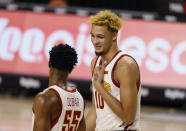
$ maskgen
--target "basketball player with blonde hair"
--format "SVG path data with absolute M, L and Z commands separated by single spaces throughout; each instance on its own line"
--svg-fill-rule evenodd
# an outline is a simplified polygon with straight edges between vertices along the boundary
M 91 64 L 91 68 L 93 76 L 92 81 L 93 87 L 92 102 L 92 106 L 86 118 L 86 125 L 87 131 L 94 131 L 92 130 L 101 131 L 121 130 L 128 131 L 139 131 L 140 105 L 140 73 L 138 65 L 135 60 L 135 59 L 118 49 L 117 40 L 118 32 L 122 26 L 122 20 L 114 13 L 108 10 L 104 10 L 106 11 L 101 11 L 94 15 L 90 17 L 88 23 L 92 24 L 90 33 L 91 35 L 91 40 L 95 49 L 95 53 L 97 56 L 92 60 Z

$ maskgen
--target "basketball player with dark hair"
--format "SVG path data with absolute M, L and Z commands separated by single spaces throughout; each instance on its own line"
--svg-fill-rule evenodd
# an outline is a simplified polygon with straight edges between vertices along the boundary
M 91 68 L 93 76 L 92 82 L 93 86 L 92 106 L 86 118 L 86 123 L 87 131 L 109 131 L 116 130 L 135 131 L 139 131 L 140 107 L 140 73 L 138 65 L 135 60 L 131 56 L 126 54 L 122 51 L 118 49 L 117 42 L 118 31 L 122 26 L 122 20 L 114 13 L 108 10 L 104 10 L 106 11 L 101 11 L 94 15 L 90 17 L 89 22 L 92 26 L 91 27 L 91 40 L 95 49 L 95 53 L 97 56 L 92 60 L 91 64 Z
M 86 129 L 84 118 L 84 111 L 85 107 L 83 98 L 80 93 L 76 90 L 76 88 L 70 86 L 67 82 L 68 75 L 70 74 L 77 62 L 77 54 L 75 50 L 73 48 L 66 44 L 60 44 L 58 45 L 53 47 L 52 49 L 49 53 L 50 56 L 49 61 L 49 66 L 50 70 L 49 75 L 49 87 L 42 92 L 37 94 L 34 100 L 33 109 L 33 131 L 85 131 Z

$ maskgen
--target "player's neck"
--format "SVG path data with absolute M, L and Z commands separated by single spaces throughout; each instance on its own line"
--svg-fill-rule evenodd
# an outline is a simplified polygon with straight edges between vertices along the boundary
M 62 81 L 58 83 L 58 85 L 66 89 L 67 89 L 67 82 L 65 81 L 66 82 Z
M 67 84 L 67 77 L 64 75 L 60 75 L 62 76 L 56 75 L 54 74 L 51 78 L 50 76 L 49 82 L 49 86 L 58 85 L 63 86 L 61 87 L 65 88 Z
M 109 62 L 118 51 L 119 50 L 116 46 L 115 48 L 110 48 L 110 50 L 105 54 L 101 56 L 102 60 L 105 61 Z

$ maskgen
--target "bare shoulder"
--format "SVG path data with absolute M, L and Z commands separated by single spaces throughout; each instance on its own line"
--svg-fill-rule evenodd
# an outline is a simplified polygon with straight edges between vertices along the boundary
M 51 110 L 51 106 L 52 108 L 58 100 L 57 97 L 53 91 L 47 91 L 43 93 L 39 93 L 35 96 L 34 103 L 34 111 L 40 110 L 42 109 L 47 110 Z
M 119 60 L 117 65 L 120 67 L 123 67 L 128 68 L 126 67 L 130 68 L 128 67 L 134 68 L 138 68 L 138 66 L 134 58 L 133 58 L 129 56 L 125 56 L 123 57 Z
M 116 74 L 125 74 L 129 76 L 136 76 L 137 80 L 138 79 L 139 73 L 139 69 L 137 64 L 134 58 L 133 58 L 129 56 L 125 56 L 123 57 L 119 60 L 117 64 L 116 69 L 118 73 Z
M 46 105 L 49 99 L 46 93 L 38 93 L 35 97 L 34 101 L 34 105 L 41 106 Z

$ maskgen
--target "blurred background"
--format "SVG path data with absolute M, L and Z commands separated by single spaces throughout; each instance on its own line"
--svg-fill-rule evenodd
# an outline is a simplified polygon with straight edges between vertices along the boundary
M 142 87 L 141 88 L 141 125 L 142 131 L 186 131 L 186 38 L 186 0 L 95 0 L 0 0 L 0 131 L 31 131 L 32 106 L 34 96 L 39 92 L 48 87 L 48 51 L 56 44 L 60 42 L 67 43 L 74 47 L 78 53 L 78 64 L 72 72 L 68 81 L 76 86 L 77 88 L 84 97 L 86 101 L 86 116 L 91 104 L 91 95 L 92 91 L 91 84 L 91 73 L 89 68 L 91 60 L 94 56 L 94 50 L 90 40 L 90 25 L 86 24 L 89 16 L 105 9 L 111 10 L 121 17 L 123 21 L 123 26 L 119 33 L 118 40 L 118 45 L 120 49 L 133 56 L 137 61 L 140 66 Z

